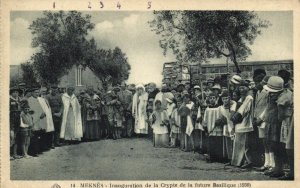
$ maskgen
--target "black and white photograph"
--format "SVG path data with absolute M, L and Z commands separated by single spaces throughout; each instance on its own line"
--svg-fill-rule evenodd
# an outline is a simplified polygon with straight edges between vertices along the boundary
M 225 180 L 295 181 L 294 148 L 294 102 L 293 11 L 198 10 L 103 11 L 55 10 L 10 11 L 9 66 L 9 103 L 9 130 L 7 144 L 1 146 L 9 149 L 10 181 L 108 180 L 136 181 L 149 180 L 159 181 L 168 180 L 184 181 Z

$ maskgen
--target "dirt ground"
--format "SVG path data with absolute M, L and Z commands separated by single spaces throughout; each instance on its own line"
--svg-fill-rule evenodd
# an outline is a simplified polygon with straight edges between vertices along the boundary
M 150 140 L 143 138 L 130 138 L 132 139 L 109 140 L 102 140 L 94 142 L 87 142 L 74 145 L 60 147 L 46 152 L 39 157 L 27 159 L 20 159 L 11 161 L 11 179 L 14 180 L 104 180 L 266 180 L 270 179 L 262 174 L 253 170 L 247 171 L 232 167 L 228 167 L 224 168 L 224 164 L 218 163 L 207 163 L 203 160 L 203 156 L 192 152 L 183 152 L 176 148 L 154 148 Z

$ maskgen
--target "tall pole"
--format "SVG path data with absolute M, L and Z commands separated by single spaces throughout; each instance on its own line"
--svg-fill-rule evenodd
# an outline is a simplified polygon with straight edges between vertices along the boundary
M 201 95 L 203 101 L 204 99 L 203 87 L 202 78 L 202 69 L 200 61 L 198 64 L 198 71 L 199 79 L 201 90 Z M 199 71 L 200 69 L 200 73 Z
M 229 69 L 229 58 L 228 56 L 226 60 L 227 66 L 227 87 L 228 93 L 230 88 L 229 79 L 229 74 L 230 76 Z

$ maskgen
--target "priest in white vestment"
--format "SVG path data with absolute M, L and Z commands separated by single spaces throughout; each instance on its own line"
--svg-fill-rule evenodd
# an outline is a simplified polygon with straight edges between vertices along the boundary
M 62 123 L 61 127 L 60 138 L 70 141 L 80 141 L 83 136 L 82 124 L 81 113 L 81 108 L 79 103 L 78 100 L 74 94 L 74 87 L 67 87 L 67 92 L 62 95 L 63 107 L 64 107 L 63 114 Z
M 54 126 L 53 122 L 51 109 L 46 99 L 42 97 L 39 97 L 40 92 L 39 89 L 37 89 L 33 92 L 33 96 L 28 98 L 28 103 L 30 107 L 34 112 L 32 115 L 34 124 L 33 129 L 35 131 L 41 130 L 45 130 L 47 132 L 53 132 L 54 130 Z
M 133 97 L 132 108 L 132 113 L 135 119 L 135 125 L 134 130 L 136 134 L 148 134 L 148 126 L 147 119 L 148 119 L 146 111 L 147 104 L 148 98 L 148 93 L 145 92 L 145 89 L 143 85 L 141 84 L 140 84 L 136 86 L 136 92 Z

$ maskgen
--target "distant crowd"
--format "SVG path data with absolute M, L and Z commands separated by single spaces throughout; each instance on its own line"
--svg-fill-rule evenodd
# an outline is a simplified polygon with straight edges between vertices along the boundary
M 124 84 L 108 87 L 107 91 L 97 91 L 91 86 L 75 94 L 75 86 L 69 86 L 62 93 L 58 86 L 21 88 L 11 86 L 10 91 L 10 134 L 11 160 L 18 159 L 25 159 L 39 156 L 44 152 L 61 146 L 105 139 L 116 139 L 136 137 L 151 138 L 154 147 L 177 147 L 186 152 L 193 151 L 205 156 L 207 162 L 218 162 L 245 169 L 251 168 L 261 172 L 268 176 L 285 180 L 294 180 L 294 122 L 293 93 L 291 73 L 285 70 L 279 70 L 276 76 L 267 75 L 265 70 L 256 68 L 251 79 L 242 79 L 240 75 L 235 75 L 225 80 L 219 77 L 207 80 L 199 85 L 193 85 L 180 83 L 173 89 L 164 83 L 159 90 L 154 83 L 133 85 Z M 287 173 L 284 167 L 288 167 Z

